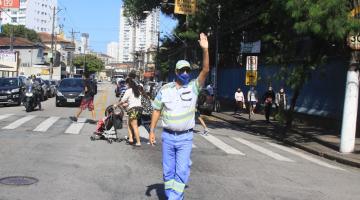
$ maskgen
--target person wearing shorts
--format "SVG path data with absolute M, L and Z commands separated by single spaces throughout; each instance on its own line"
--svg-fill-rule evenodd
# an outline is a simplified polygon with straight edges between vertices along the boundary
M 96 123 L 95 113 L 94 106 L 94 102 L 93 104 L 94 98 L 94 92 L 92 91 L 92 87 L 93 88 L 91 84 L 93 84 L 91 80 L 89 78 L 89 74 L 85 72 L 83 82 L 84 80 L 84 97 L 83 97 L 81 102 L 79 111 L 75 114 L 77 115 L 75 116 L 70 117 L 71 120 L 76 121 L 82 112 L 83 110 L 88 109 L 92 114 L 92 122 L 95 123 Z

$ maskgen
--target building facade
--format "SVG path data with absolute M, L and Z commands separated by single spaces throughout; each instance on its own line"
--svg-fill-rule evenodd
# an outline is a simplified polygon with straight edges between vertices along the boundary
M 107 55 L 111 57 L 109 62 L 112 63 L 118 63 L 119 61 L 119 44 L 116 42 L 112 42 L 107 45 Z
M 43 32 L 52 33 L 53 9 L 57 7 L 57 0 L 20 0 L 20 10 L 10 10 L 1 12 L 1 20 L 2 18 L 1 24 L 25 25 L 26 28 L 32 29 L 38 32 Z
M 158 46 L 158 33 L 160 29 L 160 10 L 156 9 L 149 13 L 146 19 L 136 24 L 132 23 L 132 19 L 124 16 L 124 9 L 125 8 L 121 7 L 120 14 L 120 21 L 119 44 L 119 62 L 122 63 L 130 62 L 134 62 L 140 63 L 147 59 L 146 57 L 148 49 L 153 46 Z

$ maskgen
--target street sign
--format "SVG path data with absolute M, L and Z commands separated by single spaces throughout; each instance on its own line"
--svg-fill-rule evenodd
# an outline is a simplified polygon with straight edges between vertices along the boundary
M 256 56 L 247 56 L 246 69 L 248 71 L 255 71 L 257 70 L 258 62 L 258 57 Z
M 20 0 L 0 0 L 0 8 L 5 9 L 15 8 L 19 8 L 20 6 Z
M 242 42 L 240 43 L 241 47 L 241 51 L 239 52 L 244 53 L 260 53 L 261 47 L 261 41 L 258 41 L 254 42 L 250 42 L 246 43 Z
M 256 86 L 257 84 L 257 71 L 246 71 L 246 75 L 245 84 L 248 86 Z
M 347 39 L 348 45 L 351 49 L 356 50 L 360 50 L 360 36 L 359 34 L 357 35 L 350 35 Z
M 175 0 L 175 4 L 174 13 L 178 14 L 191 15 L 195 14 L 196 10 L 196 0 Z

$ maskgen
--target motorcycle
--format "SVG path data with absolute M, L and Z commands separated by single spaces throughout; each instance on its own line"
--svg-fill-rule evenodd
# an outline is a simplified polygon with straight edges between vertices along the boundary
M 30 112 L 34 110 L 39 104 L 37 98 L 36 93 L 33 87 L 34 86 L 28 85 L 30 86 L 26 86 L 26 88 L 24 96 L 24 100 L 23 105 L 25 106 L 26 112 Z
M 113 142 L 120 142 L 124 140 L 126 140 L 119 137 L 119 130 L 122 129 L 123 125 L 124 108 L 119 106 L 118 106 L 111 105 L 106 108 L 105 113 L 105 117 L 101 120 L 98 121 L 96 134 L 92 135 L 90 138 L 91 141 L 100 140 L 107 140 L 110 144 Z

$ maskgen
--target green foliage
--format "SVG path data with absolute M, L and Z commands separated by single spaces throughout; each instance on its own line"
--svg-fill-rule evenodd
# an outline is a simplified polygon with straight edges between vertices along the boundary
M 144 13 L 144 11 L 150 11 L 154 9 L 159 5 L 159 1 L 157 0 L 123 0 L 124 6 L 124 14 L 125 16 L 133 18 L 137 20 L 142 20 L 146 18 L 147 13 Z
M 85 67 L 87 72 L 97 72 L 101 71 L 104 67 L 104 62 L 103 64 L 102 60 L 95 56 L 94 55 L 86 54 L 87 55 L 83 55 L 75 57 L 73 61 L 73 64 L 78 67 L 83 67 L 85 62 Z
M 20 37 L 25 38 L 33 42 L 40 42 L 40 39 L 38 35 L 34 30 L 26 28 L 24 25 L 16 25 L 6 24 L 2 26 L 2 31 L 1 36 L 8 37 L 10 37 L 12 29 L 13 29 L 13 36 L 16 37 Z
M 293 27 L 298 34 L 313 34 L 322 37 L 323 39 L 330 40 L 344 39 L 350 31 L 351 27 L 352 20 L 349 20 L 349 10 L 347 1 L 341 0 L 310 0 L 306 1 L 292 0 L 283 0 L 282 2 L 288 14 L 294 21 L 294 25 Z

